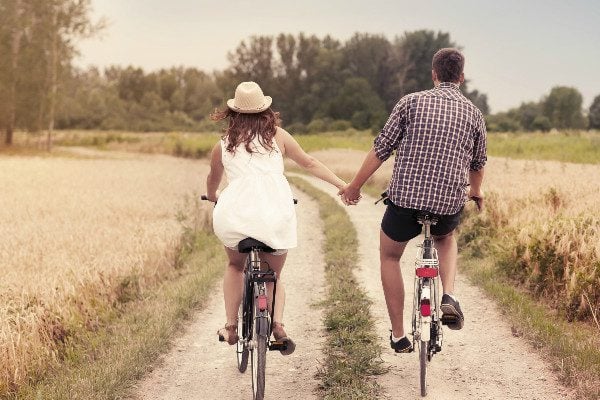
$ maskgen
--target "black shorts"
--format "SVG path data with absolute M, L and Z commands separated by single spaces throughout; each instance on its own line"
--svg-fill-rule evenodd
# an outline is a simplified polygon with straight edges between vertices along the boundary
M 419 235 L 422 230 L 422 225 L 418 223 L 416 216 L 419 210 L 400 207 L 393 204 L 388 204 L 387 208 L 383 217 L 381 224 L 381 228 L 384 233 L 393 240 L 399 242 L 405 242 Z M 456 214 L 450 215 L 440 215 L 437 224 L 431 226 L 431 234 L 437 236 L 442 236 L 451 232 L 459 225 L 462 208 Z

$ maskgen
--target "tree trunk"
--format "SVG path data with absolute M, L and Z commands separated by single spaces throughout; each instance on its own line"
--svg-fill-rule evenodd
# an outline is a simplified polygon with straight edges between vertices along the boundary
M 12 145 L 13 141 L 13 134 L 16 118 L 16 85 L 18 70 L 18 62 L 22 32 L 20 25 L 22 9 L 20 0 L 16 0 L 14 5 L 15 9 L 15 17 L 11 37 L 12 41 L 11 46 L 11 79 L 8 94 L 8 112 L 6 126 L 5 144 L 8 146 Z
M 56 106 L 58 87 L 58 41 L 59 37 L 58 14 L 58 7 L 54 5 L 53 13 L 51 55 L 50 76 L 50 90 L 48 116 L 49 120 L 46 147 L 47 151 L 51 151 L 52 147 L 52 135 L 54 127 L 55 112 Z

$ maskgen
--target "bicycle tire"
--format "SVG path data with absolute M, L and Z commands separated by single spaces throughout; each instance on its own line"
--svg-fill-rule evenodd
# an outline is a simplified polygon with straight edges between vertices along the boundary
M 252 297 L 247 295 L 252 292 L 249 283 L 248 275 L 245 274 L 243 295 L 238 314 L 238 320 L 242 322 L 238 326 L 238 336 L 244 340 L 238 341 L 237 348 L 237 357 L 238 369 L 240 373 L 244 373 L 247 369 L 249 357 L 248 341 L 252 327 L 252 316 L 250 310 L 252 310 Z
M 256 324 L 256 345 L 252 351 L 252 370 L 253 400 L 264 400 L 265 384 L 266 360 L 267 344 L 268 339 L 266 332 L 268 321 L 264 318 L 259 317 Z
M 420 382 L 421 396 L 424 397 L 427 395 L 427 369 L 428 355 L 427 357 L 428 349 L 428 342 L 420 341 L 420 352 L 419 356 L 420 360 Z

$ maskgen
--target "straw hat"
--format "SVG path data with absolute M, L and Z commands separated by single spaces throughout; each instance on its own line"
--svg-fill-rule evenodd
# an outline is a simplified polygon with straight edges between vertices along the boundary
M 259 113 L 269 108 L 272 102 L 272 97 L 264 95 L 262 90 L 258 84 L 254 82 L 242 82 L 236 87 L 234 99 L 229 99 L 227 102 L 227 106 L 234 111 L 241 113 Z

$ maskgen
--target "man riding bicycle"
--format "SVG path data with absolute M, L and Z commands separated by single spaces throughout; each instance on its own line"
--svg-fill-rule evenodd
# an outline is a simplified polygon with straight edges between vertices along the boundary
M 399 100 L 352 181 L 339 191 L 346 204 L 355 204 L 360 198 L 360 189 L 368 179 L 396 149 L 396 155 L 393 172 L 387 191 L 390 201 L 381 223 L 380 244 L 381 279 L 391 324 L 390 345 L 397 352 L 408 352 L 412 350 L 412 345 L 405 335 L 403 324 L 404 288 L 399 262 L 408 241 L 421 233 L 421 227 L 414 216 L 419 210 L 441 215 L 438 223 L 431 228 L 440 262 L 440 273 L 443 289 L 441 308 L 445 319 L 456 321 L 449 325 L 449 329 L 461 329 L 465 321 L 458 301 L 454 294 L 454 283 L 457 266 L 457 244 L 453 233 L 458 224 L 467 196 L 466 188 L 470 185 L 468 197 L 476 200 L 479 210 L 484 203 L 481 188 L 486 160 L 486 128 L 482 113 L 460 92 L 459 87 L 464 81 L 464 57 L 457 49 L 445 48 L 437 51 L 432 60 L 432 78 L 435 88 L 406 95 Z

